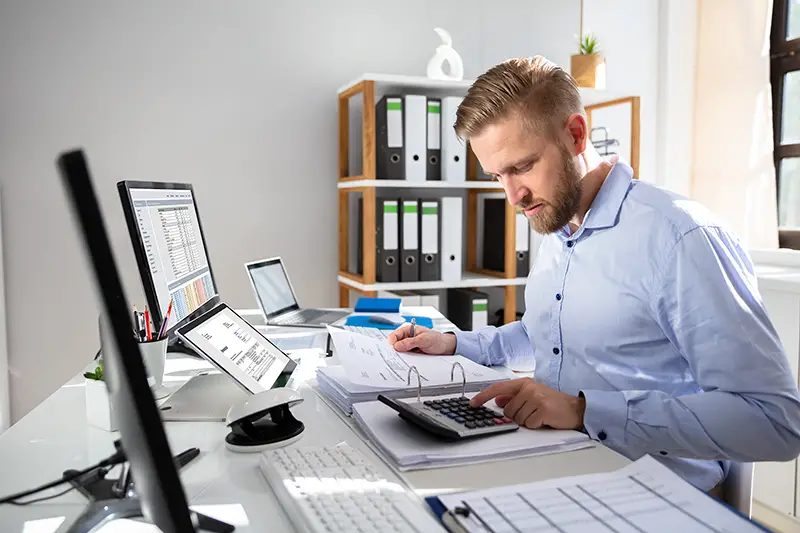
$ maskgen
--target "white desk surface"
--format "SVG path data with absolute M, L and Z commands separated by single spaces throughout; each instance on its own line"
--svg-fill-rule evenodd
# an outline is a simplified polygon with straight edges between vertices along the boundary
M 535 457 L 405 473 L 400 477 L 362 438 L 360 432 L 349 419 L 330 406 L 314 389 L 313 371 L 308 373 L 312 378 L 299 387 L 305 401 L 293 409 L 294 415 L 306 425 L 303 437 L 293 446 L 332 445 L 345 441 L 384 468 L 387 477 L 403 481 L 421 497 L 451 491 L 481 488 L 565 476 L 614 470 L 628 463 L 627 459 L 600 445 L 589 449 Z M 80 373 L 0 436 L 0 496 L 32 488 L 60 477 L 64 470 L 85 468 L 113 453 L 113 441 L 120 436 L 91 426 L 86 423 L 83 377 Z M 234 524 L 238 533 L 295 531 L 257 468 L 258 454 L 239 454 L 228 451 L 223 444 L 227 429 L 222 422 L 166 422 L 165 427 L 173 455 L 191 447 L 200 448 L 200 456 L 179 472 L 192 508 Z M 23 507 L 0 505 L 0 521 L 3 533 L 52 533 L 65 530 L 85 507 L 86 501 L 76 490 L 56 499 Z M 165 380 L 178 368 L 205 363 L 190 358 L 169 356 Z M 447 321 L 438 314 L 437 327 L 448 327 Z M 320 364 L 336 364 L 335 358 L 323 358 Z M 42 493 L 48 496 L 56 491 Z

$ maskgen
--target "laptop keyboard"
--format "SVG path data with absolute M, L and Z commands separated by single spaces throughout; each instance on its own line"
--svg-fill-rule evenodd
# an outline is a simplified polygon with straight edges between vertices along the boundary
M 342 318 L 344 315 L 340 313 L 331 313 L 324 310 L 304 309 L 288 317 L 282 318 L 280 323 L 287 324 L 325 323 L 332 323 Z

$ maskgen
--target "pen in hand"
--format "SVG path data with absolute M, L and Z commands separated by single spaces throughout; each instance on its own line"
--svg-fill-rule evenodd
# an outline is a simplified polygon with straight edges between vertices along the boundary
M 415 335 L 415 330 L 416 322 L 415 318 L 412 318 L 411 320 L 410 333 L 410 337 L 414 337 Z

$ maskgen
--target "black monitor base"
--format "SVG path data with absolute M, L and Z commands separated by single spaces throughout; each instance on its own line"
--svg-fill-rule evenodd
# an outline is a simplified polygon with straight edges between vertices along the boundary
M 96 469 L 76 478 L 70 480 L 70 484 L 72 485 L 90 501 L 99 501 L 113 499 L 121 497 L 121 491 L 118 487 L 118 479 L 105 479 L 106 469 Z M 68 470 L 63 473 L 64 478 L 73 476 L 78 471 L 74 470 Z
M 90 533 L 106 522 L 126 518 L 143 518 L 140 502 L 136 499 L 116 499 L 108 501 L 97 501 L 90 503 L 84 511 L 68 529 L 66 533 Z M 230 533 L 236 530 L 234 526 L 205 515 L 191 511 L 191 516 L 197 532 L 222 533 Z

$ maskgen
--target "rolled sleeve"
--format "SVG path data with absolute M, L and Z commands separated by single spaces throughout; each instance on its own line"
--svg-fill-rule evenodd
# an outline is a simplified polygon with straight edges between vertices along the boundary
M 586 404 L 584 415 L 584 428 L 591 438 L 608 444 L 613 443 L 621 444 L 625 442 L 626 427 L 628 419 L 628 410 L 627 401 L 624 393 L 619 391 L 583 390 L 580 394 L 585 398 Z
M 491 326 L 472 332 L 455 331 L 457 344 L 455 353 L 463 356 L 477 363 L 489 366 L 502 366 L 515 357 L 533 354 L 533 347 L 523 322 L 517 321 L 498 328 Z

